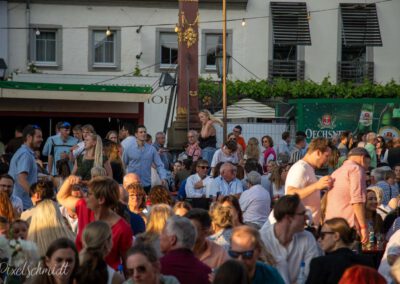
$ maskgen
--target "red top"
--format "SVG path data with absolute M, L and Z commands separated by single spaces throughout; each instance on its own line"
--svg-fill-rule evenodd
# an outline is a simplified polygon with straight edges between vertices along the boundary
M 131 229 L 127 222 L 121 217 L 118 222 L 114 224 L 111 228 L 112 232 L 112 243 L 113 245 L 110 253 L 106 256 L 105 260 L 107 264 L 115 270 L 118 270 L 118 265 L 122 263 L 121 258 L 122 254 L 124 253 L 132 246 L 133 234 Z M 78 216 L 78 233 L 76 239 L 76 245 L 79 252 L 82 248 L 82 237 L 83 231 L 87 224 L 95 221 L 94 216 L 94 212 L 87 207 L 86 200 L 83 198 L 77 202 L 76 208 L 76 212 Z
M 236 142 L 241 145 L 242 149 L 243 149 L 243 153 L 245 152 L 246 148 L 246 143 L 243 137 L 242 136 L 238 136 L 236 139 Z
M 170 275 L 174 276 L 178 279 L 180 283 L 185 284 L 189 283 L 192 284 L 208 284 L 209 282 L 208 276 L 211 272 L 211 268 L 196 258 L 191 250 L 181 248 L 183 249 L 176 249 L 169 252 L 160 259 L 161 267 L 161 273 L 165 275 Z

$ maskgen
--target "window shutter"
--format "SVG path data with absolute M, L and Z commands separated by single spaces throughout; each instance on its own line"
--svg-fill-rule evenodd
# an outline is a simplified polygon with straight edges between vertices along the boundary
M 382 46 L 382 42 L 379 25 L 376 7 L 376 3 L 368 4 L 359 4 L 341 3 L 340 7 L 342 22 L 342 43 L 346 46 Z
M 274 44 L 285 45 L 311 45 L 311 40 L 308 17 L 307 10 L 307 6 L 305 2 L 270 2 L 270 8 L 272 17 L 273 39 Z

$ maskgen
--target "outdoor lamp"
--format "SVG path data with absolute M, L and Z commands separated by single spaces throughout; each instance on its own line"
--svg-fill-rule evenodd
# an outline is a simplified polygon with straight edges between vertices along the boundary
M 7 71 L 7 66 L 3 58 L 0 58 L 0 80 L 4 80 L 5 79 L 6 69 Z
M 223 67 L 222 69 L 223 63 L 223 57 L 222 50 L 219 50 L 216 56 L 216 67 L 218 78 L 222 78 L 223 74 Z M 228 74 L 230 60 L 231 58 L 231 57 L 227 52 L 226 57 L 226 74 Z

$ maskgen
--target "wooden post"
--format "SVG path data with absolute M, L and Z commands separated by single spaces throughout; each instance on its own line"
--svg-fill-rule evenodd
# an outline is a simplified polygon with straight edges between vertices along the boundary
M 179 0 L 179 10 L 178 23 L 176 30 L 178 37 L 178 71 L 177 112 L 176 120 L 172 124 L 168 133 L 168 147 L 173 148 L 180 148 L 187 139 L 186 135 L 188 130 L 200 128 L 198 117 L 199 106 L 198 105 L 198 42 L 199 38 L 198 29 L 199 17 L 198 4 L 198 0 Z

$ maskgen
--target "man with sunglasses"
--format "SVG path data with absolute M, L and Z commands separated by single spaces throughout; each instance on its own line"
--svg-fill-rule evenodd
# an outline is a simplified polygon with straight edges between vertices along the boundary
M 240 226 L 234 228 L 232 232 L 231 242 L 231 246 L 228 252 L 230 257 L 241 262 L 246 266 L 248 274 L 252 284 L 265 283 L 285 283 L 278 271 L 273 267 L 262 262 L 258 261 L 262 253 L 262 243 L 259 232 L 256 229 L 249 226 Z
M 188 177 L 185 187 L 186 195 L 189 198 L 199 198 L 205 196 L 206 192 L 206 188 L 210 185 L 212 181 L 211 177 L 207 175 L 209 167 L 208 165 L 208 161 L 201 159 L 197 161 L 196 168 L 196 173 Z
M 300 275 L 301 269 L 304 266 L 305 277 L 307 277 L 309 270 L 309 264 L 312 259 L 321 255 L 316 241 L 313 235 L 309 232 L 304 230 L 305 225 L 307 218 L 307 211 L 297 194 L 292 195 L 286 195 L 278 199 L 274 207 L 274 216 L 276 223 L 272 225 L 267 223 L 260 229 L 261 238 L 268 252 L 272 254 L 277 263 L 275 266 L 285 281 L 285 283 L 295 283 Z

